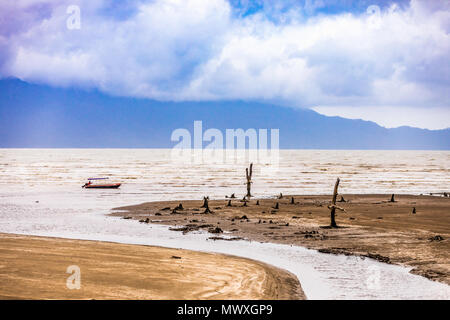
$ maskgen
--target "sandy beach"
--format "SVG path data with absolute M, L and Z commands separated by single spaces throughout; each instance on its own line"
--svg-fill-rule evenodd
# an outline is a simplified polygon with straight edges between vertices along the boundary
M 0 254 L 2 258 L 0 266 L 0 299 L 303 299 L 304 295 L 296 277 L 285 271 L 257 261 L 226 255 L 139 245 L 130 245 L 105 242 L 4 234 L 0 235 Z M 69 289 L 65 284 L 71 274 L 65 272 L 71 264 L 80 267 L 80 289 Z
M 171 225 L 173 232 L 187 232 L 202 230 L 209 232 L 212 240 L 223 241 L 231 241 L 235 239 L 245 239 L 258 241 L 298 245 L 332 254 L 356 255 L 375 259 L 383 262 L 409 266 L 413 268 L 410 272 L 450 285 L 450 241 L 450 199 L 445 197 L 404 195 L 395 195 L 395 202 L 390 202 L 391 195 L 344 195 L 344 201 L 337 203 L 347 211 L 339 212 L 336 218 L 339 228 L 328 228 L 330 221 L 330 211 L 326 206 L 330 204 L 331 196 L 284 195 L 281 199 L 253 199 L 245 204 L 241 199 L 226 199 L 208 201 L 211 213 L 204 213 L 203 200 L 151 202 L 119 208 L 112 215 L 138 220 L 142 223 L 153 223 Z

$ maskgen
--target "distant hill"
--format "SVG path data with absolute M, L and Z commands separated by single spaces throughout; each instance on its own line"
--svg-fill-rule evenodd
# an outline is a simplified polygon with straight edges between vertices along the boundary
M 63 89 L 31 84 L 15 79 L 0 80 L 0 147 L 86 148 L 172 148 L 175 143 L 170 140 L 172 131 L 177 128 L 185 128 L 192 131 L 194 120 L 203 120 L 203 129 L 216 128 L 225 131 L 226 128 L 256 128 L 280 128 L 280 147 L 286 149 L 308 148 L 321 149 L 427 149 L 450 150 L 450 129 L 440 130 L 429 130 L 407 127 L 387 129 L 372 122 L 324 116 L 310 110 L 289 108 L 251 102 L 236 101 L 218 102 L 160 102 L 144 99 L 112 97 L 96 91 L 87 91 L 72 89 Z

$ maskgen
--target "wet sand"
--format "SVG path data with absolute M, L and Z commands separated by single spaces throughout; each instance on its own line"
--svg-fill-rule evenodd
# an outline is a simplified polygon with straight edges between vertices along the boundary
M 339 206 L 344 208 L 346 212 L 338 212 L 336 220 L 339 228 L 329 228 L 330 220 L 330 211 L 326 206 L 330 204 L 331 196 L 294 196 L 294 203 L 291 205 L 291 196 L 285 195 L 280 199 L 253 199 L 246 204 L 240 199 L 226 199 L 209 201 L 209 207 L 212 213 L 204 213 L 203 200 L 153 202 L 119 208 L 112 215 L 141 221 L 141 223 L 154 223 L 171 225 L 174 232 L 189 232 L 197 230 L 204 230 L 211 233 L 211 240 L 228 241 L 242 238 L 255 241 L 291 244 L 319 250 L 327 253 L 366 256 L 383 262 L 409 266 L 413 268 L 410 272 L 450 285 L 450 198 L 446 197 L 403 195 L 395 195 L 395 202 L 390 202 L 391 195 L 343 195 L 345 202 L 338 202 Z M 175 209 L 181 202 L 183 208 Z M 227 206 L 229 200 L 232 206 Z M 279 208 L 275 210 L 277 202 Z
M 148 246 L 119 244 L 107 242 L 76 240 L 8 234 L 0 234 L 0 299 L 303 299 L 304 295 L 296 277 L 285 271 L 257 261 L 226 255 Z M 70 265 L 77 265 L 81 270 L 80 289 L 67 289 L 66 282 L 70 274 L 65 272 Z

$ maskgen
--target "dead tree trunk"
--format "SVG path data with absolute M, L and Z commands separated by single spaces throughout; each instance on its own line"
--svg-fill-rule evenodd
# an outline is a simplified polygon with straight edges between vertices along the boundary
M 208 205 L 208 203 L 209 197 L 204 197 L 203 200 L 204 201 L 202 206 L 200 207 L 203 208 L 209 208 Z
M 331 210 L 330 213 L 330 227 L 335 228 L 337 228 L 338 227 L 335 220 L 336 210 L 337 209 L 345 212 L 345 210 L 344 209 L 337 206 L 336 207 L 336 203 L 338 192 L 338 188 L 340 180 L 341 179 L 337 178 L 334 188 L 333 196 L 331 205 L 327 207 Z
M 251 163 L 249 168 L 246 168 L 246 177 L 247 183 L 246 181 L 247 189 L 247 193 L 246 197 L 250 198 L 252 196 L 251 193 L 251 186 L 252 180 L 251 182 L 252 175 L 252 171 L 253 163 Z
M 204 198 L 204 202 L 202 206 L 202 208 L 206 208 L 205 209 L 204 213 L 206 214 L 207 213 L 212 213 L 209 208 L 209 196 L 205 197 Z

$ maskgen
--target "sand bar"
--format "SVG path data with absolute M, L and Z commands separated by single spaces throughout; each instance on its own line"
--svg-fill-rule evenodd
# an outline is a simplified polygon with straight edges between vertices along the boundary
M 227 255 L 139 245 L 131 245 L 103 242 L 5 234 L 0 234 L 0 299 L 300 299 L 304 298 L 299 282 L 295 276 L 285 271 L 257 261 Z M 81 274 L 80 279 L 80 289 L 69 289 L 66 283 L 71 274 L 65 272 L 70 265 L 79 266 Z M 72 287 L 77 283 L 72 281 Z
M 313 195 L 294 196 L 294 204 L 291 204 L 291 196 L 284 195 L 282 199 L 253 199 L 244 206 L 240 198 L 231 200 L 231 207 L 227 206 L 229 199 L 212 200 L 208 203 L 212 212 L 204 215 L 203 200 L 182 201 L 183 210 L 173 210 L 181 201 L 150 202 L 121 208 L 112 214 L 147 222 L 177 226 L 174 230 L 181 232 L 188 232 L 200 229 L 211 233 L 211 238 L 242 238 L 257 241 L 297 245 L 319 250 L 323 252 L 365 256 L 384 262 L 409 266 L 413 268 L 410 272 L 450 285 L 450 198 L 429 196 L 395 195 L 395 202 L 389 202 L 391 195 L 344 195 L 345 202 L 338 202 L 339 206 L 346 208 L 346 213 L 338 213 L 337 222 L 340 228 L 334 229 L 323 228 L 330 224 L 330 211 L 327 207 L 332 196 L 321 196 Z M 214 233 L 217 226 L 225 233 Z

